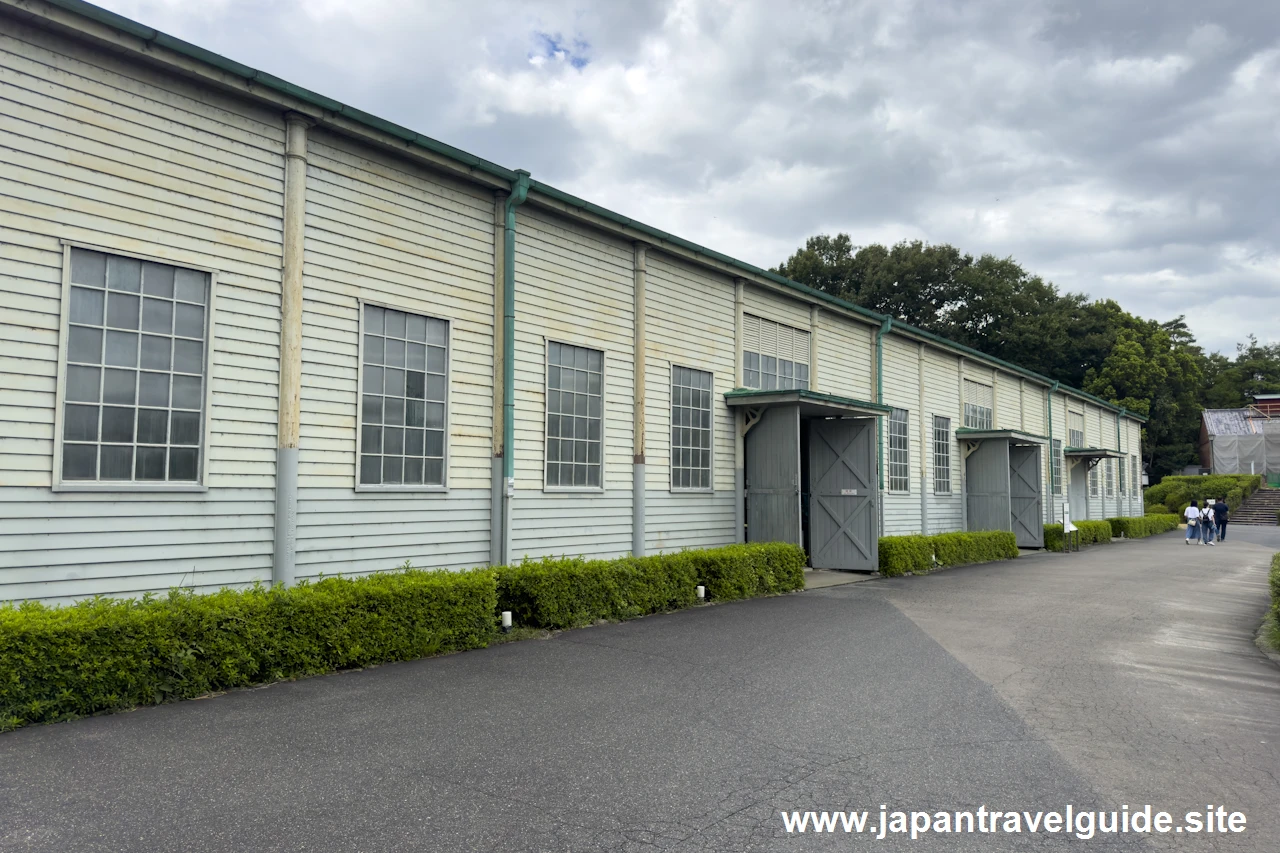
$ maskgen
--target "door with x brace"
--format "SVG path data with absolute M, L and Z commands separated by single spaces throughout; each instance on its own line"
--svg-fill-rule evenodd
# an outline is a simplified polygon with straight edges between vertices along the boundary
M 810 480 L 810 557 L 813 568 L 866 571 L 876 571 L 878 567 L 878 535 L 874 427 L 873 419 L 822 419 L 811 421 L 809 446 Z

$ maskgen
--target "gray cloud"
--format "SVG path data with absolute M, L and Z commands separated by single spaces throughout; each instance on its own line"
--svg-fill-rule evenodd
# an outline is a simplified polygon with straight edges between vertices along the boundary
M 1280 8 L 1268 3 L 953 2 L 728 2 L 713 0 L 597 4 L 586 10 L 566 0 L 476 0 L 470 3 L 210 0 L 108 0 L 114 10 L 502 163 L 652 224 L 761 265 L 776 264 L 813 232 L 845 230 L 859 242 L 922 238 L 1016 258 L 1065 289 L 1116 299 L 1133 312 L 1163 320 L 1184 313 L 1206 347 L 1227 350 L 1250 332 L 1273 342 L 1280 336 Z M 548 51 L 549 38 L 571 50 L 563 57 Z

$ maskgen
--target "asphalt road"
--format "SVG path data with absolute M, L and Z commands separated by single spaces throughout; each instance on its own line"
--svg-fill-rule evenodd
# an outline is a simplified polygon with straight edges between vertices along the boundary
M 0 851 L 577 851 L 1058 850 L 1280 850 L 1280 669 L 1255 650 L 1251 637 L 1266 606 L 1265 565 L 1280 543 L 1280 531 L 1232 528 L 1230 542 L 1214 548 L 1184 546 L 1176 535 L 1061 554 L 705 608 L 470 652 L 0 735 Z M 904 810 L 1136 808 L 1148 803 L 1175 814 L 1219 804 L 1248 815 L 1244 834 L 1074 837 L 1062 833 L 926 836 L 786 833 L 781 810 L 869 810 L 873 830 L 882 804 Z

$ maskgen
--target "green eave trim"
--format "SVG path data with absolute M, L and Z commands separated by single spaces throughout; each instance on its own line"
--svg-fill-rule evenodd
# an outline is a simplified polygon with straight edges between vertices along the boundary
M 1029 439 L 1041 443 L 1047 443 L 1051 440 L 1046 436 L 1037 435 L 1020 430 L 1008 429 L 977 429 L 964 427 L 955 429 L 955 434 L 958 439 L 980 440 L 1009 438 L 1018 439 Z
M 1104 448 L 1082 448 L 1068 447 L 1063 450 L 1064 456 L 1076 458 L 1124 458 L 1127 454 L 1119 450 Z
M 398 139 L 509 183 L 519 180 L 518 173 L 449 145 L 169 35 L 82 0 L 42 0 L 51 5 L 196 60 L 217 69 Z M 530 192 L 634 230 L 654 240 L 659 247 L 664 244 L 673 246 L 795 291 L 810 299 L 837 307 L 879 325 L 887 318 L 883 315 L 782 276 L 660 230 L 564 192 L 534 179 L 530 184 Z M 892 330 L 933 343 L 942 348 L 997 366 L 1050 387 L 1055 382 L 1043 375 L 894 319 Z M 1142 423 L 1148 419 L 1085 392 L 1060 384 L 1058 390 L 1066 395 L 1090 401 L 1108 410 Z
M 891 407 L 871 402 L 803 389 L 776 389 L 770 390 L 738 388 L 724 393 L 725 400 L 745 400 L 788 397 L 795 397 L 797 401 L 810 401 L 818 403 L 827 403 L 847 407 L 874 411 L 887 414 L 891 412 Z

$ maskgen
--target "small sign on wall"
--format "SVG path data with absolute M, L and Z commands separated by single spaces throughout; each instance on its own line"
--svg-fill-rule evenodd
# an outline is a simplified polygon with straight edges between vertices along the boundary
M 841 496 L 857 496 L 858 493 L 857 489 L 841 489 Z

